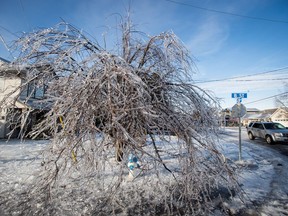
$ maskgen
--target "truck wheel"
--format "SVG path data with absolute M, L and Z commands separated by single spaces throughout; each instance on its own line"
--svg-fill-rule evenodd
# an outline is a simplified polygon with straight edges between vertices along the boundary
M 273 140 L 271 136 L 270 135 L 266 135 L 266 137 L 265 138 L 267 143 L 269 144 L 273 144 Z
M 249 131 L 248 136 L 250 140 L 254 140 L 255 138 L 252 133 L 251 131 L 250 133 Z

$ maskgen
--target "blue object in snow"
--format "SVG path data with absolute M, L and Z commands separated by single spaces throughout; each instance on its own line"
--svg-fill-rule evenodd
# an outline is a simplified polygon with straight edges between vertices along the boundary
M 133 154 L 129 154 L 128 160 L 128 164 L 127 164 L 130 170 L 132 170 L 136 167 L 139 168 L 140 166 L 138 162 L 138 158 L 134 155 Z

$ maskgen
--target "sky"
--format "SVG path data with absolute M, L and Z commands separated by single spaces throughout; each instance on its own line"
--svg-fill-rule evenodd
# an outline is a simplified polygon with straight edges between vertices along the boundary
M 268 109 L 276 107 L 274 96 L 288 91 L 285 85 L 288 81 L 288 0 L 243 0 L 239 1 L 219 0 L 103 0 L 0 0 L 0 57 L 11 60 L 16 58 L 10 49 L 12 42 L 25 33 L 35 31 L 40 28 L 50 28 L 64 20 L 80 29 L 86 34 L 94 38 L 103 46 L 105 41 L 108 50 L 116 44 L 120 34 L 118 24 L 129 12 L 136 29 L 149 35 L 156 35 L 166 31 L 173 31 L 185 44 L 194 60 L 196 65 L 194 79 L 198 86 L 210 92 L 215 96 L 223 108 L 230 108 L 236 103 L 236 99 L 231 97 L 231 93 L 247 93 L 247 98 L 241 101 L 248 108 Z

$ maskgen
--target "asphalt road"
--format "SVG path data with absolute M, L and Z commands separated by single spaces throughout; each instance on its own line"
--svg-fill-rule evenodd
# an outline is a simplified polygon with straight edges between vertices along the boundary
M 281 154 L 287 156 L 288 158 L 288 142 L 279 143 L 275 143 L 271 145 L 266 143 L 267 142 L 263 139 L 259 138 L 255 138 L 255 140 L 249 140 L 247 133 L 247 131 L 245 127 L 242 127 L 241 130 L 241 137 L 243 142 L 248 142 L 256 145 L 263 146 L 276 150 Z M 233 128 L 228 128 L 231 129 L 236 132 L 233 132 L 233 136 L 238 139 L 239 135 L 239 128 L 237 127 Z

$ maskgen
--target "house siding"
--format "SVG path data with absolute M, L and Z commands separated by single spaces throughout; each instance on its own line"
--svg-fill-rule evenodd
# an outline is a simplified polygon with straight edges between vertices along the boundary
M 273 114 L 271 117 L 271 120 L 274 122 L 278 122 L 285 126 L 286 127 L 288 127 L 288 109 L 286 108 L 281 108 L 279 109 L 274 113 Z
M 13 91 L 21 85 L 21 78 L 17 77 L 6 77 L 2 76 L 1 78 L 0 76 L 0 101 L 1 101 L 7 96 L 5 95 L 9 95 L 8 99 L 7 100 L 4 105 L 1 106 L 0 119 L 0 138 L 6 138 L 8 133 L 10 132 L 7 120 L 7 109 L 13 105 L 15 101 L 14 101 L 17 96 L 19 95 L 20 91 L 20 89 L 13 93 L 12 94 Z M 8 94 L 12 93 L 11 95 Z
M 16 117 L 18 114 L 16 113 L 22 113 L 28 111 L 26 110 L 32 111 L 29 116 L 29 123 L 25 122 L 24 128 L 24 133 L 27 133 L 37 121 L 36 117 L 39 116 L 39 111 L 42 111 L 42 115 L 44 115 L 48 108 L 47 109 L 48 105 L 43 103 L 39 103 L 39 99 L 43 99 L 44 95 L 45 86 L 41 87 L 35 86 L 31 83 L 23 89 L 20 89 L 21 84 L 24 82 L 26 74 L 25 70 L 20 71 L 7 65 L 0 66 L 0 138 L 7 138 L 7 137 L 13 127 L 15 129 L 13 132 L 12 137 L 19 137 L 20 127 L 14 127 L 9 125 L 12 119 L 13 126 L 19 125 L 20 121 L 24 121 Z M 2 105 L 1 103 L 2 99 L 6 99 Z M 16 115 L 11 119 L 12 115 Z M 43 109 L 46 109 L 46 111 L 43 112 Z

